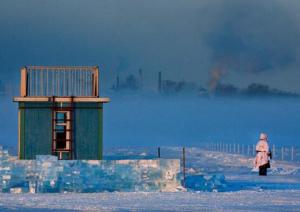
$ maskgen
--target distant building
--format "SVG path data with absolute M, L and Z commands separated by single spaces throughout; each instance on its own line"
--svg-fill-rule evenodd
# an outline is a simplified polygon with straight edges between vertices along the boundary
M 139 72 L 139 80 L 135 75 L 131 74 L 130 75 L 126 77 L 125 81 L 120 81 L 120 77 L 118 76 L 116 77 L 116 81 L 115 85 L 112 86 L 112 90 L 117 91 L 123 91 L 121 90 L 128 91 L 134 91 L 141 90 L 142 88 L 142 72 Z
M 175 81 L 167 79 L 163 79 L 162 76 L 162 72 L 158 72 L 158 93 L 161 94 L 168 95 L 172 95 L 182 93 L 188 94 L 189 93 L 193 93 L 197 94 L 197 89 L 198 89 L 196 84 L 192 82 L 187 82 L 183 80 L 181 81 Z
M 35 155 L 56 155 L 60 159 L 102 159 L 103 145 L 102 137 L 103 125 L 102 115 L 103 111 L 103 103 L 109 102 L 109 98 L 103 98 L 99 97 L 99 70 L 97 66 L 89 67 L 77 67 L 61 66 L 57 67 L 51 66 L 28 66 L 21 69 L 21 83 L 20 96 L 14 98 L 14 102 L 18 102 L 19 109 L 18 120 L 19 118 L 18 132 L 19 136 L 18 149 L 18 154 L 20 159 L 35 159 Z
M 223 84 L 219 83 L 216 87 L 214 93 L 215 95 L 226 96 L 231 96 L 238 95 L 239 93 L 239 89 L 233 85 L 231 84 Z

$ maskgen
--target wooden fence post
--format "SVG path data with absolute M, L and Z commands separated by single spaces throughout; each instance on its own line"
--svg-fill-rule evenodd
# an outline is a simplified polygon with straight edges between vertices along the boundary
M 161 155 L 160 152 L 160 147 L 158 147 L 158 153 L 157 151 L 158 157 L 159 159 Z
M 276 151 L 275 146 L 273 143 L 272 152 L 272 158 L 276 159 L 275 158 L 275 149 Z
M 182 151 L 183 156 L 182 154 L 183 169 L 183 186 L 185 187 L 186 172 L 186 164 L 184 163 L 186 163 L 185 148 L 184 146 L 182 150 L 183 152 Z

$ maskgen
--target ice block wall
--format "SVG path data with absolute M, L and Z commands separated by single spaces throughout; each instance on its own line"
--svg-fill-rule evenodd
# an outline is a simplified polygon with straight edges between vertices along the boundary
M 54 156 L 37 156 L 36 160 L 19 160 L 15 157 L 9 156 L 8 152 L 0 147 L 0 192 L 23 193 L 29 192 L 34 193 L 61 192 L 102 192 L 107 191 L 111 192 L 118 191 L 166 191 L 170 192 L 175 191 L 180 187 L 180 180 L 177 178 L 180 171 L 180 161 L 176 159 L 131 160 L 59 160 Z

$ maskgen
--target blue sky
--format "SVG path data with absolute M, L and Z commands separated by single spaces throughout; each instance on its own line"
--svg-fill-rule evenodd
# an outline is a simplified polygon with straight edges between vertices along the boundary
M 91 0 L 87 1 L 79 0 L 26 0 L 1 0 L 0 5 L 0 25 L 1 29 L 0 38 L 0 79 L 18 83 L 20 66 L 31 64 L 54 65 L 60 64 L 67 65 L 90 65 L 99 64 L 102 71 L 102 87 L 109 88 L 117 74 L 126 75 L 130 73 L 136 73 L 139 68 L 143 68 L 146 79 L 146 84 L 151 87 L 156 79 L 156 73 L 162 70 L 167 78 L 178 80 L 184 79 L 196 82 L 205 86 L 209 79 L 209 70 L 224 64 L 228 73 L 222 81 L 244 87 L 252 82 L 264 83 L 280 89 L 300 92 L 299 74 L 300 19 L 299 15 L 300 5 L 297 0 L 283 1 L 278 0 L 260 1 L 256 0 L 252 1 L 225 0 L 205 1 L 191 0 L 187 1 L 175 0 L 146 1 L 134 0 L 119 1 L 115 0 Z

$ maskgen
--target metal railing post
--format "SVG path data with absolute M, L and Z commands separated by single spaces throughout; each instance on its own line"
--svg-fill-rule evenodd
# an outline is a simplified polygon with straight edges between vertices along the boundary
M 182 161 L 183 165 L 182 163 L 183 167 L 183 186 L 185 187 L 186 172 L 186 163 L 185 165 L 186 161 L 185 148 L 186 147 L 183 147 L 182 152 Z

